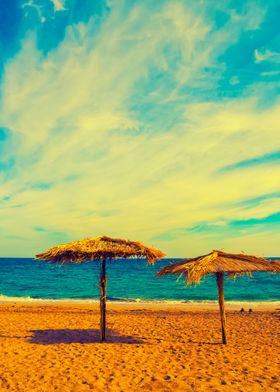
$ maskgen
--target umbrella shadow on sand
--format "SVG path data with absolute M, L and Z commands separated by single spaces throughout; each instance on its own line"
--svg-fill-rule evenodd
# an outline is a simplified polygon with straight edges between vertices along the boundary
M 46 329 L 44 330 L 32 330 L 30 331 L 33 335 L 27 339 L 31 343 L 46 345 L 59 344 L 63 343 L 66 344 L 76 343 L 85 344 L 100 343 L 100 331 L 95 329 Z M 108 336 L 107 343 L 114 343 L 137 344 L 143 344 L 144 341 L 131 336 L 127 336 L 119 335 L 116 331 L 108 330 Z

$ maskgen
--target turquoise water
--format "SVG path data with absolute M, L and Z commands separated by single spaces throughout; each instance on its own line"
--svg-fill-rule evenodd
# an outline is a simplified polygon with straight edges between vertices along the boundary
M 98 281 L 99 277 L 99 262 L 84 263 L 79 265 L 73 264 L 58 265 L 31 259 L 10 259 L 0 258 L 0 300 L 9 297 L 14 297 L 42 299 L 99 299 Z M 134 259 L 130 260 L 118 260 L 107 263 L 108 284 L 107 289 L 108 298 L 112 300 L 131 301 L 151 300 L 164 301 L 213 301 L 217 299 L 216 281 L 212 274 L 195 287 L 186 286 L 183 277 L 178 282 L 176 276 L 170 276 L 159 278 L 155 277 L 156 271 L 175 260 L 167 259 L 156 262 L 154 266 L 148 264 L 143 260 Z M 245 276 L 235 279 L 226 279 L 225 286 L 225 297 L 227 301 L 280 301 L 280 274 L 260 273 L 254 273 L 253 278 Z

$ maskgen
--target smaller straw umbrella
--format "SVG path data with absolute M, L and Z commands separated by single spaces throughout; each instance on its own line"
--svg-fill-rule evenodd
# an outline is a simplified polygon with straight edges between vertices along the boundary
M 157 275 L 161 276 L 169 274 L 174 274 L 185 275 L 188 285 L 199 283 L 202 278 L 209 274 L 215 274 L 218 288 L 218 294 L 222 332 L 222 340 L 223 344 L 227 344 L 226 329 L 226 321 L 224 301 L 224 275 L 226 272 L 229 277 L 234 277 L 237 275 L 250 274 L 257 271 L 276 272 L 280 272 L 279 265 L 275 262 L 270 262 L 266 259 L 258 257 L 242 254 L 232 254 L 217 250 L 213 250 L 211 253 L 194 258 L 185 260 L 171 264 L 158 271 Z
M 100 236 L 98 237 L 87 239 L 60 245 L 53 247 L 42 253 L 36 255 L 36 259 L 62 263 L 80 263 L 95 260 L 95 261 L 100 260 L 100 279 L 99 283 L 100 289 L 100 327 L 101 341 L 106 341 L 106 286 L 107 282 L 106 269 L 106 261 L 118 258 L 124 259 L 131 258 L 146 258 L 149 264 L 163 257 L 165 254 L 158 250 L 147 246 L 139 242 L 105 236 Z

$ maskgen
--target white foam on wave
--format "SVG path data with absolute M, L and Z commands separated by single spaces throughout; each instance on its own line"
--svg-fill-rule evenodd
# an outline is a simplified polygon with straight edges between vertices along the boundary
M 171 307 L 177 305 L 195 308 L 197 306 L 198 308 L 207 307 L 211 308 L 218 307 L 217 301 L 213 300 L 160 300 L 135 298 L 137 299 L 127 299 L 107 300 L 108 303 L 119 305 L 145 305 L 166 306 Z M 25 297 L 16 297 L 0 295 L 0 303 L 17 303 L 52 304 L 61 304 L 65 303 L 70 304 L 98 304 L 100 299 L 77 299 L 69 298 L 53 299 Z M 226 301 L 226 307 L 229 309 L 239 309 L 242 307 L 258 309 L 259 308 L 280 308 L 280 301 Z
M 94 299 L 75 299 L 65 298 L 57 299 L 39 298 L 35 298 L 27 296 L 28 297 L 14 297 L 10 296 L 0 295 L 0 303 L 7 303 L 14 302 L 19 303 L 17 302 L 24 303 L 67 303 L 71 302 L 76 303 L 98 303 L 99 301 L 100 300 Z

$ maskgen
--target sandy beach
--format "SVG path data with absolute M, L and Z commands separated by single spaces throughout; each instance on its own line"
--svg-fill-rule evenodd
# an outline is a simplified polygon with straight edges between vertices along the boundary
M 160 306 L 140 304 L 130 305 L 109 304 L 107 317 L 108 329 L 108 343 L 99 344 L 99 305 L 63 304 L 21 304 L 1 303 L 0 308 L 0 364 L 1 368 L 0 383 L 0 391 L 66 391 L 203 391 L 280 391 L 279 374 L 279 310 L 275 307 L 242 314 L 235 310 L 230 309 L 228 313 L 228 346 L 221 345 L 219 313 L 217 309 L 195 309 L 190 306 Z

